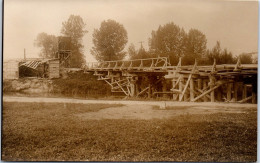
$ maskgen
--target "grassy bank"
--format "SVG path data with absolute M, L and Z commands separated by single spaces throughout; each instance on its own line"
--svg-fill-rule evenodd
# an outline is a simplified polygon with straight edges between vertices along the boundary
M 73 73 L 69 73 L 67 78 L 65 79 L 59 78 L 61 79 L 54 79 L 53 82 L 53 91 L 51 92 L 66 95 L 82 97 L 97 97 L 95 98 L 101 97 L 105 97 L 111 95 L 111 90 L 110 86 L 105 83 L 105 81 L 101 81 L 97 80 L 97 77 L 92 74 L 88 74 L 81 72 L 77 72 Z
M 256 161 L 257 116 L 256 112 L 256 108 L 245 108 L 246 113 L 220 113 L 208 115 L 188 115 L 176 117 L 172 119 L 158 120 L 160 119 L 146 120 L 82 120 L 76 115 L 96 111 L 109 107 L 115 107 L 119 105 L 70 104 L 25 103 L 10 103 L 4 102 L 3 113 L 2 156 L 2 160 L 9 161 L 60 161 L 64 160 L 69 161 L 168 161 L 231 161 L 249 162 Z

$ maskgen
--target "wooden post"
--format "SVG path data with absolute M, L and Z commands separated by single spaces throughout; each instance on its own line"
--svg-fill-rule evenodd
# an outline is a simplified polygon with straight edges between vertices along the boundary
M 227 83 L 227 101 L 230 102 L 232 97 L 232 83 Z
M 179 91 L 182 92 L 183 86 L 183 76 L 181 74 L 179 85 Z M 180 98 L 182 98 L 180 94 L 179 96 L 179 101 L 183 99 Z
M 210 83 L 210 89 L 213 89 L 215 84 L 214 81 L 215 83 L 214 78 L 215 77 L 211 76 L 210 79 L 209 85 Z M 215 100 L 215 94 L 214 96 L 215 91 L 214 90 L 210 92 L 211 100 L 211 102 L 214 102 Z
M 202 79 L 198 79 L 198 89 L 200 89 L 201 91 L 202 87 Z M 202 99 L 198 100 L 198 101 L 202 101 L 200 100 Z
M 151 84 L 149 84 L 148 93 L 148 98 L 151 98 Z
M 136 95 L 136 91 L 135 84 L 136 83 L 133 79 L 130 83 L 130 96 L 133 97 Z
M 192 77 L 190 80 L 190 100 L 191 102 L 194 98 L 194 81 Z
M 185 78 L 183 79 L 184 83 L 186 82 L 186 84 L 184 84 L 183 92 L 185 89 L 186 88 L 186 90 L 183 96 L 183 101 L 187 101 L 189 95 L 188 94 L 187 88 L 189 87 L 189 84 L 190 84 L 190 80 L 187 79 L 186 81 Z M 187 88 L 186 88 L 187 87 Z
M 167 91 L 167 87 L 166 82 L 164 79 L 162 82 L 162 91 L 165 92 Z M 163 94 L 163 97 L 166 98 L 167 96 L 167 94 Z
M 234 100 L 237 101 L 238 101 L 238 82 L 234 82 Z
M 207 79 L 204 79 L 203 82 L 203 90 L 206 91 L 207 85 Z M 204 103 L 205 102 L 207 102 L 207 97 L 205 95 L 203 98 Z
M 136 95 L 138 95 L 140 91 L 139 92 L 139 87 L 140 87 L 138 82 L 137 81 L 135 87 L 136 91 Z
M 176 86 L 176 80 L 174 79 L 172 79 L 172 88 L 173 90 Z M 172 95 L 174 101 L 175 100 L 176 100 L 177 95 L 173 93 L 173 97 Z
M 242 100 L 246 98 L 247 96 L 247 85 L 245 84 L 243 84 L 243 89 L 242 96 Z

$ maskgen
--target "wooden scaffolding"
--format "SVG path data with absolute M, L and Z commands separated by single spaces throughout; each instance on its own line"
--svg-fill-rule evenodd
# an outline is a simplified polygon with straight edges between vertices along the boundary
M 176 66 L 171 66 L 169 63 L 168 58 L 164 57 L 157 57 L 159 58 L 140 59 L 136 60 L 96 62 L 87 63 L 84 68 L 84 72 L 93 72 L 94 75 L 98 76 L 98 80 L 103 80 L 111 86 L 111 91 L 122 93 L 129 97 L 164 98 L 169 98 L 175 101 L 206 102 L 242 102 L 240 103 L 249 102 L 256 103 L 257 95 L 257 64 L 252 64 L 242 65 L 238 58 L 237 64 L 216 65 L 215 61 L 213 65 L 207 66 L 199 66 L 195 60 L 194 65 L 186 66 L 182 66 L 180 57 L 179 62 Z

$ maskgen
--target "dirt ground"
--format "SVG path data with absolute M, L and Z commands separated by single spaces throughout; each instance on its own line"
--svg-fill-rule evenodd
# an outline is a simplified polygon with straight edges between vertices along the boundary
M 115 107 L 103 109 L 96 112 L 90 112 L 77 114 L 76 116 L 83 120 L 94 119 L 92 120 L 111 119 L 139 119 L 143 120 L 156 119 L 167 119 L 176 116 L 191 114 L 201 114 L 224 113 L 244 113 L 243 108 L 254 107 L 258 106 L 255 104 L 249 104 L 227 103 L 200 103 L 182 102 L 160 101 L 125 101 L 117 100 L 119 101 L 105 100 L 81 100 L 77 99 L 57 98 L 42 98 L 22 97 L 4 96 L 2 101 L 11 102 L 49 102 L 47 103 L 55 102 L 64 103 L 65 106 L 67 102 L 68 103 L 78 103 L 89 104 L 93 103 L 98 104 L 123 104 L 124 106 L 119 107 Z

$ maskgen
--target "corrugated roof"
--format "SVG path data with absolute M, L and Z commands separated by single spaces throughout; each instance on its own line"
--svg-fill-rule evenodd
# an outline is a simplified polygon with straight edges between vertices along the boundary
M 19 66 L 25 66 L 30 68 L 35 69 L 43 62 L 40 61 L 28 61 L 24 63 Z

